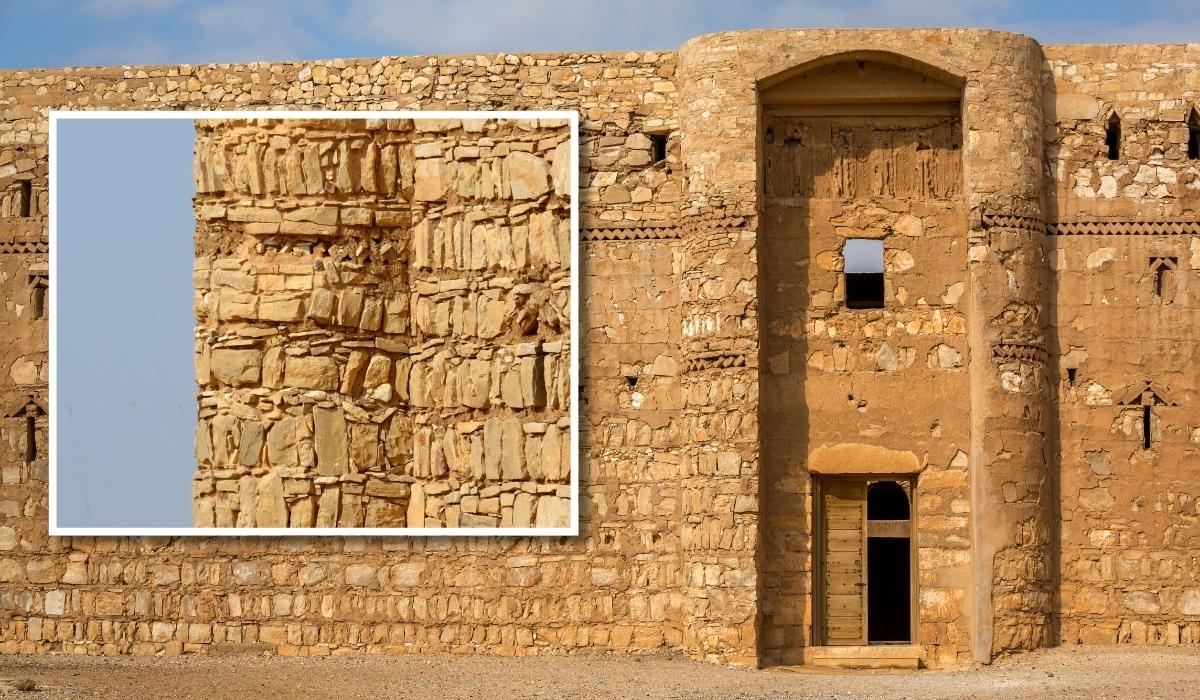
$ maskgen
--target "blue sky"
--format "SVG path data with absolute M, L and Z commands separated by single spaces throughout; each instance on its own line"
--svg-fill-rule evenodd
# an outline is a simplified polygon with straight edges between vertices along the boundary
M 598 0 L 587 2 L 556 0 L 83 0 L 0 0 L 0 66 L 9 68 L 81 65 L 235 62 L 258 60 L 315 59 L 414 54 L 675 48 L 687 38 L 707 32 L 752 27 L 976 26 L 1021 31 L 1047 43 L 1161 43 L 1200 42 L 1200 0 L 1168 0 L 1060 2 L 1029 0 Z
M 59 121 L 57 149 L 57 226 L 55 283 L 57 344 L 56 446 L 58 527 L 189 527 L 191 523 L 191 482 L 195 464 L 196 388 L 192 374 L 194 323 L 192 304 L 193 217 L 191 168 L 194 133 L 190 119 L 74 119 Z

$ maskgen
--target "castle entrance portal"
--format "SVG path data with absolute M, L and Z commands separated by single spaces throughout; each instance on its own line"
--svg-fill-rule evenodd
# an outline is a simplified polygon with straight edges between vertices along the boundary
M 818 479 L 818 516 L 820 544 L 816 565 L 818 569 L 816 605 L 817 639 L 825 646 L 877 644 L 909 644 L 915 641 L 914 543 L 912 509 L 910 505 L 911 481 L 900 479 L 838 477 Z

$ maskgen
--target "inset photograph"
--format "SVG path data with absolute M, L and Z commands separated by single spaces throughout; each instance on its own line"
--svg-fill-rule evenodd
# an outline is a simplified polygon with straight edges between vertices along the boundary
M 100 493 L 70 493 L 76 471 L 113 464 L 110 485 L 136 484 L 138 472 L 170 472 L 190 497 L 184 515 L 161 525 L 206 534 L 239 533 L 304 534 L 398 531 L 432 534 L 574 534 L 578 514 L 573 323 L 576 313 L 575 116 L 565 112 L 522 115 L 375 113 L 276 116 L 264 113 L 207 114 L 190 122 L 194 140 L 190 163 L 194 225 L 190 231 L 158 230 L 159 237 L 191 237 L 191 308 L 174 309 L 147 287 L 117 323 L 153 334 L 177 332 L 177 315 L 188 314 L 192 353 L 177 366 L 144 352 L 164 376 L 186 371 L 192 378 L 190 440 L 185 465 L 176 440 L 161 447 L 163 460 L 96 454 L 75 464 L 71 448 L 51 452 L 58 491 L 57 526 L 73 527 L 72 497 L 100 499 Z M 85 329 L 58 324 L 56 349 L 61 418 L 51 417 L 52 439 L 70 444 L 83 420 L 143 434 L 146 422 L 169 422 L 178 437 L 178 410 L 154 411 L 156 403 L 176 405 L 175 380 L 101 409 L 72 375 L 95 372 L 82 345 L 63 341 Z M 60 220 L 52 245 L 62 265 L 111 270 L 84 247 L 75 252 L 70 217 Z M 101 291 L 71 269 L 71 286 L 50 297 L 84 315 Z M 140 351 L 110 334 L 129 351 L 101 376 L 118 385 Z M 71 191 L 55 192 L 58 208 L 70 208 Z M 102 528 L 146 527 L 117 519 Z M 86 121 L 71 114 L 58 128 Z

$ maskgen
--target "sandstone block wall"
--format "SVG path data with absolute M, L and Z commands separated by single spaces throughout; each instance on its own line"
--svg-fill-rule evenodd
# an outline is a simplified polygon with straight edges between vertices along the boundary
M 1200 641 L 1200 533 L 1196 497 L 1200 490 L 1200 415 L 1196 410 L 1198 385 L 1195 364 L 1200 285 L 1200 161 L 1187 158 L 1187 118 L 1200 100 L 1197 50 L 1190 46 L 1048 47 L 1045 76 L 1057 88 L 1048 107 L 1046 148 L 1059 222 L 1048 242 L 1054 283 L 1053 351 L 1057 405 L 1057 437 L 1061 478 L 1059 487 L 1061 640 L 1065 643 L 1195 643 Z M 1107 120 L 1114 110 L 1121 120 L 1121 157 L 1110 161 L 1102 142 Z
M 1196 225 L 1196 166 L 1180 154 L 1184 109 L 1200 100 L 1197 46 L 1041 47 L 1024 36 L 968 30 L 824 31 L 776 30 L 699 36 L 674 53 L 514 55 L 0 73 L 0 193 L 45 188 L 46 109 L 251 107 L 573 109 L 581 114 L 582 309 L 581 535 L 562 539 L 362 539 L 124 540 L 46 537 L 44 323 L 29 317 L 46 251 L 44 210 L 9 206 L 0 247 L 10 344 L 2 352 L 6 416 L 0 427 L 0 633 L 5 651 L 102 653 L 268 649 L 297 654 L 453 650 L 520 654 L 670 648 L 707 659 L 752 665 L 799 658 L 810 639 L 813 538 L 809 470 L 816 449 L 849 441 L 854 449 L 911 452 L 918 466 L 912 501 L 917 505 L 919 637 L 926 664 L 946 665 L 1055 642 L 1134 643 L 1196 641 L 1195 497 L 1196 415 L 1189 378 Z M 878 60 L 961 85 L 961 205 L 930 207 L 925 196 L 816 221 L 811 243 L 770 223 L 761 83 L 826 60 Z M 856 324 L 838 320 L 838 227 L 876 232 L 889 243 L 889 308 Z M 416 246 L 407 251 L 410 342 L 404 351 L 372 347 L 362 372 L 398 364 L 419 342 L 456 335 L 463 290 L 416 286 L 438 271 L 415 266 Z M 298 295 L 267 314 L 304 314 L 301 321 L 270 321 L 272 327 L 312 326 L 348 341 L 363 326 L 339 323 L 337 291 L 370 286 L 370 273 L 341 276 L 350 255 L 333 281 L 313 271 L 312 290 L 290 290 L 284 271 L 259 273 Z M 341 381 L 358 346 L 312 352 L 315 343 L 298 339 L 294 349 L 338 364 L 337 388 L 315 389 L 346 403 L 384 400 Z M 1109 162 L 1101 145 L 1109 106 L 1123 119 L 1124 156 Z M 1137 413 L 1149 407 L 1152 449 L 1141 449 Z M 209 266 L 207 284 L 236 279 L 246 271 Z M 323 285 L 334 295 L 318 304 L 319 321 L 308 316 L 314 291 Z M 346 464 L 370 463 L 371 455 L 351 452 L 352 433 L 348 416 Z M 447 399 L 434 395 L 418 410 L 440 415 Z M 213 323 L 255 327 L 262 321 L 219 318 Z M 337 245 L 292 254 L 330 257 Z M 389 466 L 387 433 L 375 457 Z M 257 468 L 272 464 L 268 443 Z
M 0 497 L 0 648 L 7 652 L 165 653 L 273 650 L 285 654 L 472 652 L 527 655 L 647 650 L 682 647 L 678 503 L 679 441 L 678 406 L 679 250 L 674 218 L 682 185 L 674 104 L 675 55 L 669 53 L 419 57 L 309 63 L 0 72 L 0 153 L 29 153 L 41 171 L 33 186 L 46 187 L 48 108 L 242 108 L 273 105 L 360 109 L 575 109 L 581 114 L 582 299 L 581 492 L 580 536 L 545 538 L 48 538 L 44 414 L 35 415 L 38 457 L 25 461 L 25 418 L 3 419 Z M 24 407 L 29 390 L 45 408 L 46 322 L 28 314 L 32 293 L 24 276 L 46 260 L 46 217 L 4 218 L 0 246 L 5 300 L 4 398 Z M 653 162 L 650 135 L 666 136 L 667 157 Z M 22 356 L 15 380 L 8 374 Z M 331 322 L 329 331 L 351 332 Z
M 265 120 L 197 123 L 196 170 L 196 246 L 197 380 L 200 385 L 193 523 L 200 527 L 571 527 L 570 334 L 571 200 L 571 128 L 565 120 Z

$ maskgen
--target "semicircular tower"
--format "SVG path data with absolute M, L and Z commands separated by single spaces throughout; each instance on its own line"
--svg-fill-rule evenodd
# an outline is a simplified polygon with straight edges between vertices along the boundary
M 831 646 L 907 640 L 927 664 L 949 664 L 1050 641 L 1050 543 L 1043 332 L 1047 289 L 1042 237 L 1040 49 L 1027 37 L 986 31 L 776 31 L 709 34 L 686 43 L 680 52 L 682 155 L 685 173 L 683 286 L 687 459 L 684 480 L 684 562 L 687 591 L 694 602 L 684 639 L 693 654 L 768 663 L 806 663 Z M 866 492 L 882 480 L 906 492 L 913 509 L 907 521 L 872 523 L 867 515 Z

